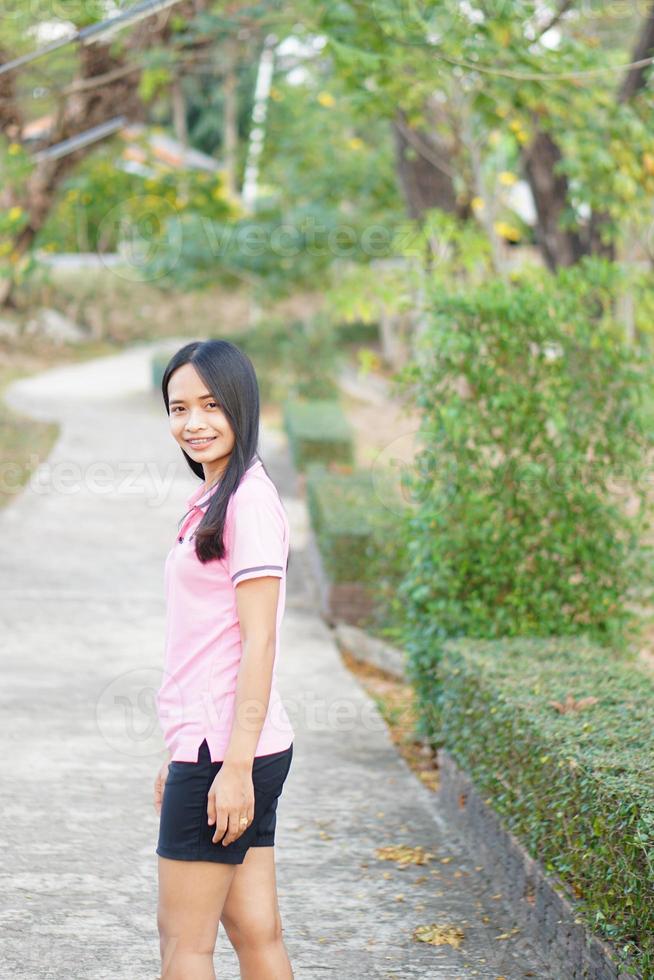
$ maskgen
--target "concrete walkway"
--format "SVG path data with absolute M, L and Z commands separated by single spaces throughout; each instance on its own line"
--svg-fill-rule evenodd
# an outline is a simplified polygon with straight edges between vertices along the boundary
M 23 415 L 26 434 L 33 418 L 59 420 L 62 432 L 46 465 L 0 515 L 2 622 L 0 845 L 2 853 L 0 904 L 0 977 L 27 980 L 153 980 L 160 975 L 156 912 L 157 817 L 152 804 L 152 784 L 164 752 L 152 699 L 160 680 L 163 646 L 163 562 L 194 481 L 168 431 L 162 397 L 149 389 L 150 345 L 142 345 L 117 356 L 59 369 L 13 383 L 6 401 Z M 513 922 L 502 897 L 484 882 L 483 870 L 440 816 L 436 800 L 399 757 L 372 701 L 342 663 L 329 629 L 320 618 L 304 552 L 307 517 L 281 432 L 264 431 L 260 451 L 284 498 L 292 526 L 287 606 L 280 666 L 280 689 L 296 729 L 294 761 L 278 809 L 277 864 L 285 937 L 298 980 L 390 978 L 511 980 L 551 977 L 539 954 L 518 934 L 510 935 Z M 425 945 L 411 937 L 416 925 L 435 923 L 463 928 L 461 947 Z M 416 845 L 435 855 L 428 864 L 403 867 L 376 858 L 377 846 Z M 229 980 L 238 978 L 236 959 L 221 929 L 216 957 L 217 976 Z

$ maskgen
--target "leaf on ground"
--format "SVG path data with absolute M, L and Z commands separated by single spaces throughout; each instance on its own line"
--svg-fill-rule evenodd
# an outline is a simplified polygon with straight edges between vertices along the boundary
M 413 933 L 415 939 L 435 946 L 448 944 L 457 949 L 460 947 L 465 935 L 462 929 L 458 926 L 449 924 L 443 925 L 436 923 L 432 923 L 416 927 Z
M 428 863 L 435 855 L 426 851 L 419 845 L 415 847 L 397 845 L 378 848 L 376 848 L 376 857 L 381 860 L 395 861 L 398 867 L 405 867 L 410 864 L 423 865 Z
M 430 790 L 435 791 L 439 788 L 440 780 L 439 774 L 437 771 L 429 770 L 419 770 L 418 775 L 422 783 Z
M 580 711 L 597 703 L 599 698 L 591 696 L 576 700 L 569 692 L 563 702 L 555 701 L 549 701 L 548 704 L 556 709 L 559 713 L 564 714 Z

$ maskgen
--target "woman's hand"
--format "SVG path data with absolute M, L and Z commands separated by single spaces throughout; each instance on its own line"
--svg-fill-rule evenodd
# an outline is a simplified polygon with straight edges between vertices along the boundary
M 239 837 L 252 822 L 254 815 L 254 790 L 252 776 L 252 766 L 233 765 L 224 761 L 209 790 L 207 806 L 208 824 L 217 824 L 211 843 L 218 843 L 225 834 L 222 844 L 226 846 Z M 241 822 L 243 818 L 247 818 L 247 822 Z
M 170 761 L 169 757 L 161 766 L 155 779 L 154 786 L 154 806 L 157 813 L 160 814 L 165 783 L 167 778 Z

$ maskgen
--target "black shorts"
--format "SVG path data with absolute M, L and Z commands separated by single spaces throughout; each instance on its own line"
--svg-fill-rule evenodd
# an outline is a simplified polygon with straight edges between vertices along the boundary
M 254 793 L 254 817 L 252 822 L 238 838 L 227 845 L 212 842 L 216 824 L 208 825 L 207 804 L 209 790 L 223 760 L 212 762 L 206 738 L 200 747 L 197 762 L 175 761 L 170 762 L 164 789 L 160 814 L 159 835 L 156 853 L 163 857 L 190 861 L 199 860 L 241 864 L 250 846 L 272 846 L 274 842 L 277 803 L 292 760 L 293 744 L 281 751 L 254 757 L 252 773 Z

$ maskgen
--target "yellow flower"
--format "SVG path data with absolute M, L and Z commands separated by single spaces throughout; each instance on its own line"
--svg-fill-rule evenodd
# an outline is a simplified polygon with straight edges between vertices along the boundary
M 499 173 L 498 178 L 500 183 L 505 186 L 513 186 L 517 182 L 518 178 L 514 173 L 507 171 L 503 171 Z
M 474 196 L 471 201 L 471 206 L 474 211 L 480 211 L 485 207 L 485 203 L 483 199 L 478 196 Z
M 522 129 L 522 125 L 520 121 L 516 119 L 510 121 L 509 125 L 509 129 L 514 132 L 516 132 L 521 129 Z
M 270 90 L 270 98 L 274 101 L 281 101 L 283 97 L 280 91 L 273 85 Z
M 10 221 L 15 222 L 19 220 L 23 214 L 23 209 L 19 206 L 15 206 L 9 209 L 8 216 Z
M 0 255 L 6 255 L 12 251 L 12 243 L 8 241 L 3 241 L 5 242 L 0 242 Z
M 12 142 L 14 143 L 9 144 L 8 149 L 8 153 L 13 156 L 18 155 L 21 150 L 21 145 L 18 143 Z
M 363 149 L 365 144 L 363 140 L 358 137 L 351 137 L 347 142 L 350 149 L 357 151 Z
M 329 92 L 323 91 L 317 96 L 317 100 L 322 106 L 327 107 L 332 107 L 335 103 L 335 99 Z
M 515 133 L 517 141 L 523 144 L 527 142 L 529 137 L 527 132 L 523 129 L 520 129 Z
M 521 237 L 521 232 L 517 227 L 512 225 L 507 222 L 499 220 L 501 221 L 495 221 L 493 226 L 497 234 L 502 237 L 511 241 L 519 241 Z
M 643 155 L 643 164 L 646 171 L 649 175 L 654 175 L 654 155 L 646 151 Z

